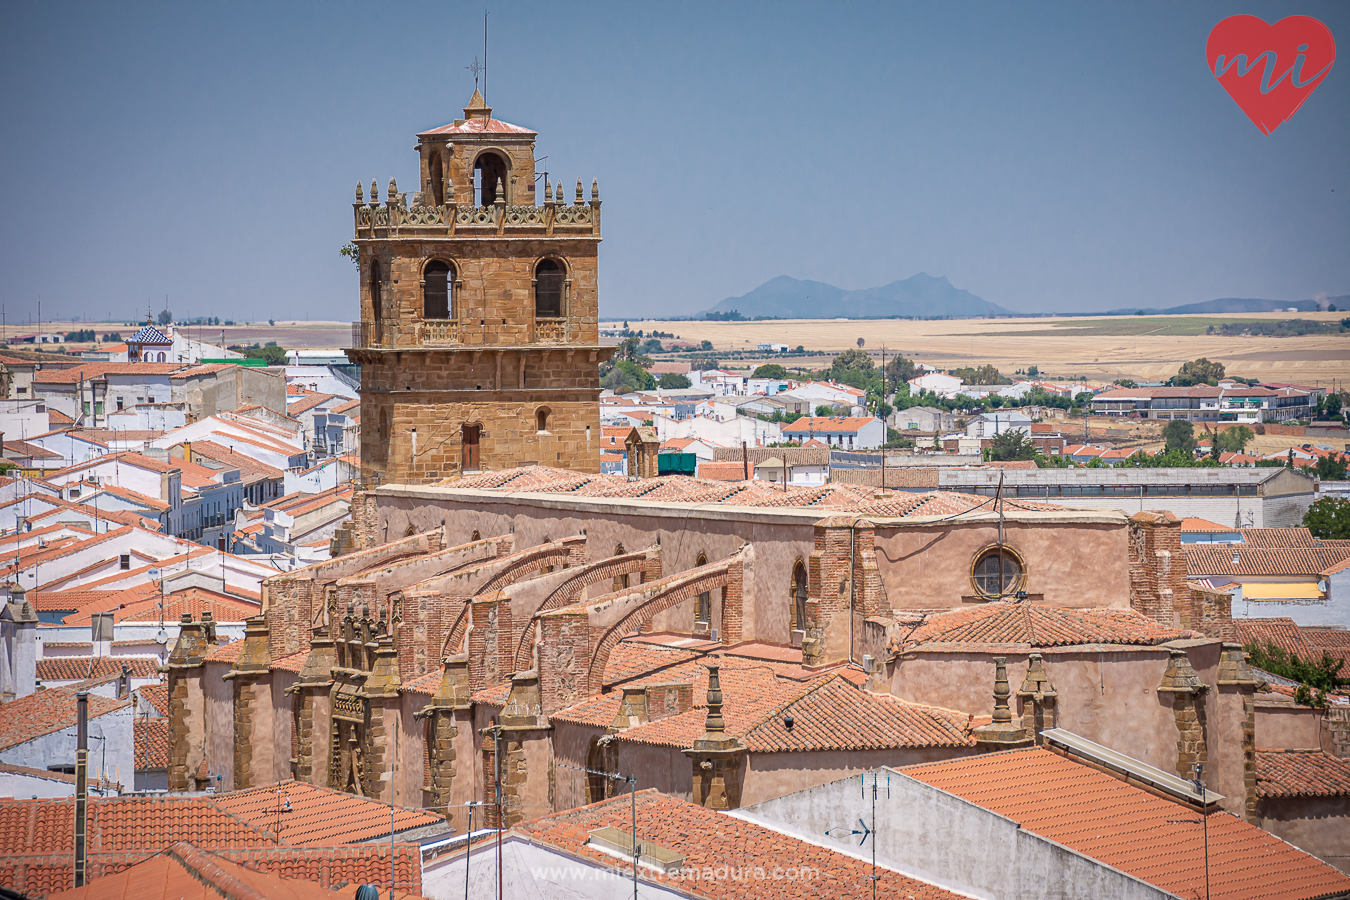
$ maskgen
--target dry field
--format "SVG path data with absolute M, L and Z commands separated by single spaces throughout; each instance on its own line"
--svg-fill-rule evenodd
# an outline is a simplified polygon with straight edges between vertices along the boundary
M 896 320 L 778 320 L 749 322 L 657 321 L 630 322 L 631 327 L 677 333 L 685 341 L 711 340 L 716 350 L 752 350 L 760 342 L 784 343 L 809 350 L 843 351 L 863 337 L 866 350 L 897 352 L 944 369 L 991 363 L 1006 374 L 1035 364 L 1045 376 L 1112 380 L 1123 377 L 1158 381 L 1173 376 L 1182 362 L 1202 356 L 1223 362 L 1231 374 L 1271 381 L 1343 386 L 1350 377 L 1350 334 L 1294 337 L 1222 337 L 1203 334 L 1206 324 L 1256 319 L 1306 318 L 1334 322 L 1346 314 L 1338 313 L 1242 314 L 1215 316 L 1130 316 L 1095 318 L 980 319 L 916 321 Z M 802 363 L 819 368 L 819 358 Z

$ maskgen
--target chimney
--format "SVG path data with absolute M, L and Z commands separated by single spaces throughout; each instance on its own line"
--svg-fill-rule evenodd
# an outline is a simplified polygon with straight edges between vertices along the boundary
M 88 691 L 78 691 L 77 696 L 77 743 L 74 839 L 75 864 L 74 878 L 76 888 L 86 885 L 87 875 L 88 747 L 88 730 L 87 726 L 88 710 Z

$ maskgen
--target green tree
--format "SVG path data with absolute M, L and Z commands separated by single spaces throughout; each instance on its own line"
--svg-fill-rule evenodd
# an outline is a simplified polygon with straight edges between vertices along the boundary
M 1303 524 L 1315 538 L 1341 540 L 1350 539 L 1350 500 L 1328 496 L 1315 501 L 1309 508 L 1303 518 Z
M 1036 449 L 1034 444 L 1028 436 L 1021 431 L 1012 429 L 996 434 L 991 441 L 990 450 L 990 460 L 998 461 L 1031 460 L 1036 456 Z
M 658 386 L 664 389 L 673 389 L 688 388 L 692 385 L 689 377 L 683 374 L 675 373 L 664 373 L 658 379 Z
M 786 379 L 790 376 L 785 368 L 781 364 L 772 363 L 761 365 L 754 370 L 751 377 L 757 378 L 780 379 Z
M 168 309 L 161 311 L 156 318 L 156 323 L 162 326 L 170 324 L 173 322 L 173 315 Z
M 713 350 L 713 343 L 709 340 L 703 340 L 700 345 L 700 349 L 705 352 Z M 626 328 L 626 322 L 625 325 Z
M 1333 689 L 1344 679 L 1339 676 L 1344 660 L 1336 660 L 1324 651 L 1320 659 L 1311 661 L 1285 650 L 1272 642 L 1268 641 L 1263 646 L 1252 642 L 1245 647 L 1251 665 L 1282 677 L 1297 681 L 1319 693 L 1322 704 L 1310 703 L 1305 699 L 1299 700 L 1306 705 L 1325 705 L 1325 692 Z
M 1180 368 L 1178 374 L 1171 380 L 1174 386 L 1189 386 L 1201 384 L 1217 385 L 1218 381 L 1225 377 L 1225 366 L 1219 362 L 1213 362 L 1204 357 L 1184 363 Z
M 886 375 L 892 386 L 906 385 L 909 380 L 916 377 L 920 374 L 918 367 L 911 359 L 899 355 L 887 361 L 885 368 Z
M 815 414 L 818 417 L 829 417 L 835 415 L 835 409 L 829 405 L 821 404 L 816 407 Z
M 281 366 L 286 364 L 286 351 L 273 342 L 269 342 L 267 346 L 261 347 L 255 345 L 245 350 L 245 357 L 252 359 L 263 358 L 268 366 Z
M 641 351 L 638 337 L 629 337 L 619 343 L 613 358 L 616 362 L 622 360 L 632 362 L 643 368 L 649 368 L 652 364 L 652 360 Z
M 1166 451 L 1179 450 L 1188 455 L 1192 453 L 1196 444 L 1193 425 L 1188 421 L 1177 419 L 1173 419 L 1165 427 L 1163 433 Z
M 1114 380 L 1113 384 L 1125 388 L 1133 388 L 1137 387 L 1137 383 L 1134 380 L 1125 378 Z
M 966 384 L 975 385 L 993 385 L 1010 384 L 1011 380 L 1002 375 L 997 368 L 990 363 L 983 366 L 952 369 L 951 374 L 962 379 Z
M 861 371 L 865 372 L 873 370 L 875 366 L 871 358 L 863 351 L 859 349 L 852 349 L 844 352 L 835 357 L 828 371 L 829 376 L 836 379 L 845 373 L 855 371 Z
M 359 248 L 353 243 L 350 242 L 339 249 L 339 254 L 348 259 L 355 265 L 359 265 Z
M 620 359 L 615 361 L 612 367 L 601 379 L 601 386 L 619 394 L 627 393 L 638 390 L 653 390 L 656 386 L 656 379 L 640 365 L 628 359 Z
M 1026 371 L 1027 376 L 1031 378 L 1035 378 L 1039 376 L 1040 372 L 1039 368 L 1035 365 L 1030 365 Z
M 1336 417 L 1340 415 L 1342 407 L 1342 398 L 1339 392 L 1332 392 L 1325 398 L 1324 409 L 1326 414 L 1330 417 Z
M 1318 478 L 1323 481 L 1346 481 L 1347 469 L 1347 458 L 1340 454 L 1329 454 L 1318 458 L 1315 465 L 1311 467 Z
M 1240 453 L 1244 450 L 1245 446 L 1255 438 L 1255 432 L 1250 428 L 1244 425 L 1237 425 L 1226 429 L 1216 435 L 1215 440 L 1216 444 L 1222 451 Z

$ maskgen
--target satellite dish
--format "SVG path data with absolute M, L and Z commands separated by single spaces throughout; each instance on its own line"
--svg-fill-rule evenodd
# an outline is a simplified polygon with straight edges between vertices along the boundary
M 168 639 L 168 635 L 165 629 L 160 628 L 155 637 L 155 640 L 158 644 L 163 645 L 167 644 Z

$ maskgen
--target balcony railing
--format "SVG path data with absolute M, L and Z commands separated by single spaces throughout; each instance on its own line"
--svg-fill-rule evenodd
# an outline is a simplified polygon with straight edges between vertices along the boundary
M 452 319 L 442 320 L 424 320 L 418 325 L 417 336 L 419 344 L 433 346 L 460 344 L 459 321 Z
M 540 343 L 562 343 L 567 341 L 567 321 L 564 317 L 554 319 L 536 319 L 535 324 L 535 342 Z

